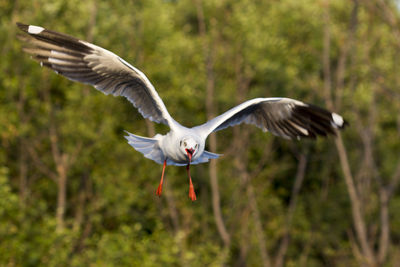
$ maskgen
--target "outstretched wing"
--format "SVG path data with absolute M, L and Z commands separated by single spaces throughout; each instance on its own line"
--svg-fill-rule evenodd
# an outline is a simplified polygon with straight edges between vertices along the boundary
M 48 30 L 38 26 L 17 23 L 17 26 L 28 35 L 21 36 L 21 39 L 28 45 L 23 49 L 33 56 L 43 66 L 49 67 L 58 73 L 72 80 L 92 85 L 97 89 L 107 95 L 111 94 L 115 96 L 124 96 L 137 108 L 144 118 L 148 118 L 154 122 L 166 124 L 171 128 L 175 122 L 170 115 L 154 87 L 143 73 L 112 52 L 92 44 L 67 35 Z
M 331 134 L 335 135 L 335 129 L 342 128 L 348 123 L 339 115 L 328 111 L 319 107 L 288 98 L 257 98 L 245 102 L 231 109 L 219 116 L 196 128 L 203 136 L 207 136 L 212 132 L 214 132 L 243 123 L 252 124 L 260 128 L 264 131 L 268 131 L 275 135 L 288 139 L 306 137 L 314 138 L 319 135 L 324 136 Z

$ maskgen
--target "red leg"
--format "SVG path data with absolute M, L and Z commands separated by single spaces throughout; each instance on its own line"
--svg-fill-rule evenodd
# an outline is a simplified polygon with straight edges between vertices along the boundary
M 162 174 L 159 186 L 158 187 L 156 193 L 159 196 L 161 196 L 162 192 L 162 187 L 163 183 L 164 175 L 166 164 L 166 160 L 164 160 L 163 168 L 162 173 Z
M 194 189 L 194 188 L 190 174 L 190 163 L 186 167 L 189 178 L 189 198 L 193 201 L 197 200 L 196 199 L 196 195 Z

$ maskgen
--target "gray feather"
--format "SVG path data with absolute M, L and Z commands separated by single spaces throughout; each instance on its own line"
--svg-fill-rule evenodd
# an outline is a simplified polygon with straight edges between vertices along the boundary
M 275 135 L 288 139 L 305 137 L 314 138 L 319 135 L 324 136 L 331 134 L 336 135 L 336 129 L 343 128 L 347 123 L 342 117 L 335 113 L 332 113 L 319 107 L 288 98 L 257 98 L 245 102 L 231 109 L 226 112 L 202 125 L 194 128 L 204 136 L 214 132 L 243 123 L 251 124 L 260 128 L 264 131 L 268 131 Z
M 23 50 L 30 54 L 43 65 L 72 80 L 92 85 L 98 90 L 108 95 L 121 96 L 125 97 L 136 107 L 143 117 L 158 123 L 163 123 L 173 128 L 176 123 L 169 114 L 163 102 L 151 83 L 143 73 L 113 53 L 100 47 L 67 35 L 48 30 L 38 26 L 28 25 L 17 23 L 18 27 L 28 35 L 19 38 L 29 46 Z

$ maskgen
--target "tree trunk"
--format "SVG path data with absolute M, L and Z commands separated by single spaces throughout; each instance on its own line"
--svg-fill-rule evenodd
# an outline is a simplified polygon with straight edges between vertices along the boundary
M 207 41 L 207 36 L 206 25 L 203 11 L 202 2 L 201 0 L 195 0 L 200 37 L 202 38 L 203 46 L 203 52 L 205 60 L 205 65 L 207 81 L 206 90 L 206 107 L 207 119 L 209 120 L 215 117 L 216 111 L 214 100 L 214 93 L 215 83 L 213 54 L 214 52 L 212 46 Z M 210 160 L 209 171 L 210 181 L 212 193 L 212 204 L 214 216 L 217 228 L 222 240 L 223 240 L 225 247 L 230 247 L 230 235 L 226 229 L 221 210 L 220 203 L 220 197 L 217 172 L 217 163 L 214 159 Z M 209 146 L 211 151 L 217 151 L 217 142 L 215 133 L 209 136 Z M 215 21 L 213 22 L 210 24 L 215 26 Z
M 57 206 L 56 213 L 57 231 L 59 232 L 63 230 L 65 225 L 64 224 L 64 218 L 66 207 L 66 193 L 67 177 L 67 173 L 65 167 L 66 166 L 60 165 L 58 167 L 57 165 L 58 179 L 58 189 Z
M 368 238 L 366 228 L 366 222 L 361 212 L 362 208 L 362 205 L 358 196 L 351 171 L 347 154 L 340 132 L 334 142 L 335 143 L 338 153 L 346 185 L 349 195 L 351 203 L 353 220 L 357 238 L 360 244 L 362 253 L 365 258 L 366 263 L 372 266 L 376 266 L 376 263 L 373 251 L 368 242 Z M 324 5 L 325 3 L 324 10 L 325 11 L 324 18 L 324 30 L 323 53 L 324 86 L 325 98 L 326 103 L 329 109 L 333 110 L 331 73 L 330 64 L 330 27 L 329 4 L 329 0 L 325 0 Z
M 234 164 L 242 183 L 246 185 L 246 187 L 248 202 L 250 208 L 255 229 L 255 234 L 258 241 L 258 247 L 262 263 L 260 264 L 265 267 L 271 266 L 271 261 L 266 246 L 266 240 L 258 207 L 257 202 L 251 180 L 250 174 L 247 169 L 248 162 L 247 149 L 247 140 L 249 140 L 250 131 L 249 128 L 239 127 L 238 126 L 234 128 L 234 135 L 233 146 L 236 147 L 234 157 L 235 157 Z M 236 104 L 240 103 L 244 101 L 248 90 L 249 89 L 250 79 L 245 75 L 243 58 L 239 51 L 236 61 L 235 69 L 237 86 L 236 99 Z
M 297 203 L 298 195 L 300 191 L 305 175 L 307 162 L 307 157 L 305 153 L 300 153 L 299 160 L 296 173 L 295 182 L 292 191 L 288 211 L 286 217 L 286 222 L 284 234 L 279 247 L 278 252 L 275 258 L 275 262 L 274 266 L 279 267 L 283 266 L 286 253 L 289 245 L 290 237 L 290 229 L 293 217 Z
M 25 143 L 22 139 L 20 142 L 20 146 L 19 151 L 20 149 L 19 158 L 19 193 L 20 201 L 23 207 L 24 207 L 28 189 L 28 180 L 27 173 L 28 169 L 27 160 L 27 156 L 25 152 Z

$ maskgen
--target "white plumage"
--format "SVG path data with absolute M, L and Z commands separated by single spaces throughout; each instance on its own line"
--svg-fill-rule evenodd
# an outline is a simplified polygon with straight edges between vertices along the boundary
M 18 27 L 28 34 L 20 38 L 28 45 L 24 50 L 29 53 L 43 65 L 72 80 L 92 85 L 98 90 L 107 95 L 122 96 L 126 98 L 136 107 L 143 117 L 158 123 L 166 124 L 170 128 L 170 132 L 165 135 L 158 134 L 151 138 L 143 137 L 128 133 L 126 138 L 131 146 L 146 157 L 163 166 L 161 181 L 156 193 L 161 196 L 165 165 L 187 165 L 190 184 L 189 191 L 189 196 L 194 202 L 196 198 L 189 170 L 190 164 L 204 163 L 221 156 L 204 150 L 206 139 L 210 133 L 243 123 L 252 124 L 275 135 L 288 139 L 306 137 L 314 138 L 319 135 L 335 134 L 337 129 L 343 128 L 346 124 L 345 120 L 339 115 L 318 107 L 294 99 L 277 97 L 269 98 L 258 98 L 247 101 L 229 110 L 204 124 L 191 128 L 184 127 L 171 117 L 153 85 L 143 73 L 115 54 L 98 46 L 67 35 L 48 30 L 42 27 L 17 23 Z

